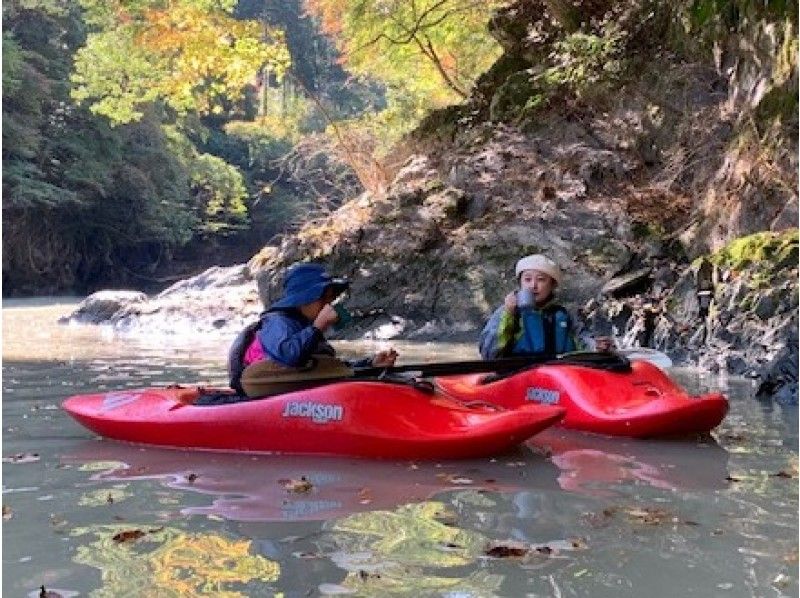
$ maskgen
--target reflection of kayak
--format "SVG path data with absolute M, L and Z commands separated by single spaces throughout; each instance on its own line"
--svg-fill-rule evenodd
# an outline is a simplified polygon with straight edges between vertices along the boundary
M 613 371 L 576 365 L 541 365 L 501 379 L 494 382 L 484 383 L 485 374 L 437 378 L 437 387 L 448 395 L 462 400 L 481 399 L 510 408 L 526 404 L 541 404 L 558 405 L 566 409 L 566 414 L 561 423 L 564 427 L 611 435 L 638 437 L 649 437 L 706 432 L 717 426 L 727 412 L 728 404 L 724 396 L 718 393 L 695 396 L 689 395 L 657 367 L 646 361 L 633 360 L 629 371 Z
M 557 469 L 545 459 L 529 450 L 522 449 L 508 454 L 507 460 L 463 460 L 446 462 L 370 461 L 354 458 L 218 453 L 168 450 L 156 447 L 138 447 L 94 440 L 81 442 L 60 458 L 63 464 L 84 464 L 92 473 L 90 478 L 99 484 L 153 480 L 176 490 L 209 496 L 208 504 L 197 505 L 198 500 L 182 500 L 180 510 L 183 515 L 212 515 L 235 521 L 283 521 L 324 520 L 364 511 L 393 509 L 399 505 L 426 500 L 440 492 L 456 489 L 467 489 L 506 492 L 519 490 L 522 482 L 529 489 L 556 490 Z M 308 488 L 301 491 L 291 489 L 291 481 L 308 481 Z M 148 484 L 131 491 L 136 494 L 151 492 L 152 486 Z M 524 479 L 519 475 L 523 468 L 526 474 Z
M 567 491 L 598 496 L 605 496 L 613 494 L 609 487 L 625 483 L 645 484 L 657 488 L 677 491 L 722 489 L 728 487 L 728 453 L 708 435 L 690 443 L 683 441 L 606 438 L 575 431 L 551 428 L 528 442 L 530 447 L 549 453 L 552 461 L 561 471 L 558 480 L 559 487 Z
M 84 426 L 105 437 L 132 442 L 175 447 L 213 450 L 346 455 L 364 457 L 428 459 L 441 458 L 461 458 L 494 454 L 510 449 L 560 419 L 565 411 L 561 407 L 533 404 L 507 409 L 490 405 L 459 402 L 406 384 L 358 381 L 346 381 L 261 399 L 214 405 L 194 404 L 198 399 L 212 395 L 233 397 L 223 391 L 211 391 L 195 387 L 134 390 L 75 396 L 64 401 L 63 408 Z

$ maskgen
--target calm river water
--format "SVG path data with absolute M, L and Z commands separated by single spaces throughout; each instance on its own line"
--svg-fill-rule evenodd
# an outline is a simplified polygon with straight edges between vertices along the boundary
M 731 399 L 731 412 L 711 438 L 674 441 L 632 441 L 556 430 L 543 433 L 513 454 L 473 461 L 403 462 L 285 456 L 256 456 L 149 449 L 98 439 L 59 410 L 60 401 L 72 394 L 99 390 L 194 382 L 225 382 L 224 358 L 230 338 L 119 340 L 99 329 L 57 326 L 56 318 L 70 310 L 70 300 L 3 302 L 3 547 L 3 596 L 39 596 L 43 585 L 54 596 L 317 596 L 321 595 L 486 597 L 491 596 L 683 597 L 796 596 L 798 592 L 798 409 L 756 401 L 749 381 L 702 377 L 696 372 L 674 372 L 692 391 L 721 388 Z M 400 343 L 402 360 L 476 358 L 472 346 Z M 308 492 L 293 492 L 291 481 L 305 479 L 312 484 Z M 345 344 L 344 350 L 354 353 L 368 348 Z

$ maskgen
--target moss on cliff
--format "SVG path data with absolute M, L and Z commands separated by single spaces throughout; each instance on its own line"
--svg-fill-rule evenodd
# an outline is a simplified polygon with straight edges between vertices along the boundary
M 798 254 L 799 236 L 798 229 L 790 229 L 779 233 L 765 231 L 736 239 L 710 257 L 711 261 L 721 267 L 733 270 L 740 271 L 749 266 L 755 265 L 767 268 L 771 270 L 780 270 L 798 266 Z

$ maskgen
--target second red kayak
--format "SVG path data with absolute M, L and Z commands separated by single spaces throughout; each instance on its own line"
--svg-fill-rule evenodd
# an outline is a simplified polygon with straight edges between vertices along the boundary
M 493 382 L 484 383 L 486 374 L 436 378 L 437 387 L 446 394 L 459 400 L 481 399 L 509 408 L 527 404 L 556 405 L 566 409 L 566 414 L 561 423 L 563 427 L 610 435 L 634 437 L 653 437 L 708 432 L 721 422 L 728 410 L 728 402 L 722 394 L 716 393 L 692 396 L 675 383 L 660 369 L 648 362 L 633 360 L 629 371 L 614 371 L 577 365 L 543 365 L 531 368 Z

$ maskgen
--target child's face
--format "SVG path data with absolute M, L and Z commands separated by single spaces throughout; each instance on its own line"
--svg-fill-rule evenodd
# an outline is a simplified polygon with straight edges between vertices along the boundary
M 550 297 L 555 287 L 555 279 L 546 274 L 536 270 L 524 270 L 520 276 L 520 288 L 529 289 L 533 294 L 537 303 L 543 302 Z

